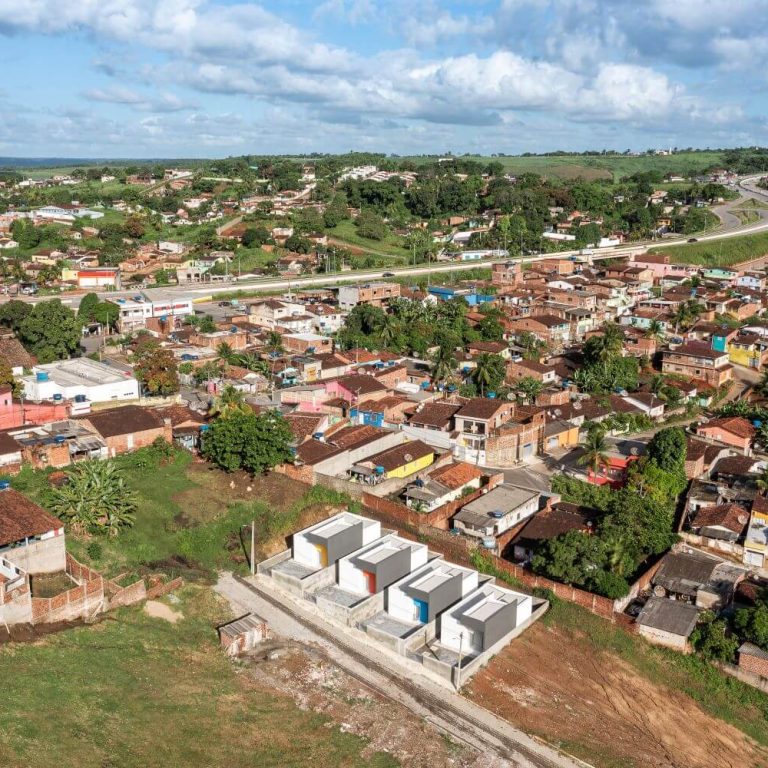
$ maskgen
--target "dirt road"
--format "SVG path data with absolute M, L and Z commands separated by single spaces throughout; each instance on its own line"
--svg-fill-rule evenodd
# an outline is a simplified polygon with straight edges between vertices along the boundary
M 335 629 L 330 632 L 316 617 L 281 598 L 265 599 L 263 588 L 237 580 L 230 574 L 222 574 L 215 590 L 230 601 L 236 612 L 252 611 L 266 619 L 276 634 L 283 638 L 313 644 L 325 650 L 333 661 L 343 670 L 453 738 L 491 759 L 486 765 L 498 768 L 575 768 L 583 765 L 524 733 L 461 696 L 426 678 L 417 679 L 408 671 L 396 669 L 390 662 L 390 658 L 374 647 L 345 634 L 343 640 Z

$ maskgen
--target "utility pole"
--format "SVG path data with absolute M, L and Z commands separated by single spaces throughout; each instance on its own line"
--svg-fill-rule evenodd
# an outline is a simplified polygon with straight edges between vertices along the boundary
M 251 525 L 251 539 L 250 562 L 250 571 L 252 576 L 256 574 L 255 561 L 255 543 L 256 539 L 255 532 L 255 518 Z
M 461 671 L 462 663 L 463 645 L 464 633 L 462 630 L 460 634 L 459 652 L 456 681 L 456 689 L 459 693 L 461 686 Z

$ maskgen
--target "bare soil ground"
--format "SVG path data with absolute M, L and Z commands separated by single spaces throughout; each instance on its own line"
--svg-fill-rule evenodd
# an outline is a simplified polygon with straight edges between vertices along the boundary
M 149 600 L 144 605 L 144 612 L 151 617 L 163 619 L 173 624 L 183 618 L 183 614 L 167 605 L 159 601 Z
M 465 689 L 465 693 L 477 702 L 523 729 L 540 736 L 597 766 L 615 768 L 707 768 L 714 766 L 733 768 L 768 766 L 768 752 L 736 728 L 706 713 L 686 694 L 651 682 L 614 653 L 597 649 L 585 639 L 551 626 L 537 623 L 496 657 Z
M 364 737 L 369 742 L 361 756 L 365 759 L 378 752 L 390 753 L 405 768 L 434 768 L 438 766 L 449 766 L 453 768 L 501 768 L 502 763 L 490 756 L 479 754 L 472 748 L 450 739 L 397 703 L 379 695 L 340 669 L 318 650 L 293 642 L 275 641 L 259 648 L 255 654 L 244 660 L 245 685 L 290 696 L 301 709 L 324 715 L 340 726 L 342 731 Z
M 30 578 L 30 584 L 33 597 L 48 598 L 52 597 L 76 587 L 77 583 L 64 571 L 53 573 L 32 575 Z

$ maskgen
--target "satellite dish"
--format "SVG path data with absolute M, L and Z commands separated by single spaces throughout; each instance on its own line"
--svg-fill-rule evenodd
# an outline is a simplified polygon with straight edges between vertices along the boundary
M 506 397 L 507 397 L 508 400 L 512 401 L 516 400 L 516 396 L 514 392 L 509 392 Z
M 743 526 L 744 525 L 746 525 L 749 520 L 749 517 L 743 514 L 739 514 L 737 518 L 738 523 Z
M 666 591 L 664 587 L 660 585 L 658 585 L 654 587 L 653 592 L 655 596 L 660 597 L 665 597 L 666 595 Z
M 407 452 L 404 456 L 404 460 L 407 462 L 411 462 L 413 459 L 412 455 L 408 453 Z
M 554 412 L 555 417 L 559 418 L 562 415 L 562 411 L 559 409 L 555 409 Z
M 574 410 L 581 410 L 582 406 L 580 402 L 578 401 L 577 401 L 573 403 L 573 406 Z

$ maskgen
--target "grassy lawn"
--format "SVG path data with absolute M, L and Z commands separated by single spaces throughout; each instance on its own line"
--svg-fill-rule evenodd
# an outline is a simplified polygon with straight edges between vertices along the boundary
M 244 674 L 240 674 L 217 648 L 215 625 L 231 617 L 209 589 L 193 586 L 182 589 L 180 604 L 172 606 L 185 617 L 175 624 L 145 615 L 141 608 L 121 609 L 94 626 L 77 628 L 51 635 L 33 644 L 17 644 L 0 647 L 0 662 L 4 683 L 3 704 L 0 708 L 0 755 L 5 765 L 44 768 L 77 765 L 83 768 L 142 768 L 146 766 L 226 766 L 236 768 L 251 766 L 329 766 L 390 768 L 399 764 L 387 754 L 377 753 L 363 760 L 364 739 L 342 732 L 322 715 L 300 710 L 290 700 L 258 686 Z
M 123 530 L 117 538 L 79 537 L 68 531 L 68 548 L 77 559 L 112 577 L 126 571 L 138 573 L 156 571 L 207 581 L 216 569 L 225 568 L 243 571 L 247 569 L 246 553 L 250 545 L 250 531 L 242 528 L 255 519 L 259 559 L 283 547 L 282 539 L 315 511 L 330 504 L 345 504 L 347 498 L 321 487 L 307 488 L 278 474 L 254 479 L 243 473 L 229 475 L 194 461 L 186 451 L 176 450 L 170 459 L 160 459 L 152 448 L 116 458 L 129 488 L 137 495 L 138 505 L 134 527 Z M 47 473 L 26 468 L 12 480 L 12 485 L 44 507 L 49 506 L 51 491 Z
M 385 240 L 371 240 L 359 236 L 354 223 L 350 220 L 346 220 L 334 227 L 326 230 L 328 236 L 354 247 L 361 249 L 368 253 L 381 256 L 397 256 L 402 258 L 397 261 L 406 265 L 410 254 L 402 238 L 394 234 L 390 234 Z
M 238 271 L 244 274 L 256 269 L 262 269 L 276 262 L 278 257 L 276 253 L 270 253 L 259 248 L 251 248 L 239 247 L 235 253 L 233 261 L 229 264 L 229 273 L 238 275 Z M 212 270 L 212 274 L 224 274 L 225 269 L 223 264 L 216 264 Z
M 676 263 L 685 263 L 700 264 L 704 266 L 728 266 L 763 256 L 768 255 L 768 233 L 760 233 L 741 237 L 727 238 L 711 242 L 693 243 L 666 249 L 662 246 L 651 248 L 652 252 L 667 252 Z
M 545 176 L 567 180 L 581 177 L 587 180 L 603 178 L 618 181 L 623 177 L 639 172 L 658 171 L 665 173 L 677 173 L 684 174 L 690 171 L 698 171 L 710 166 L 720 164 L 722 156 L 720 152 L 698 152 L 688 153 L 683 152 L 668 156 L 587 156 L 573 155 L 528 157 L 516 156 L 497 157 L 471 156 L 461 159 L 470 159 L 482 162 L 499 161 L 509 173 L 517 174 L 532 172 Z M 413 162 L 422 163 L 430 162 L 430 158 L 420 157 L 412 157 Z

